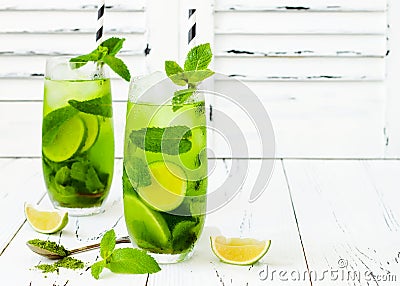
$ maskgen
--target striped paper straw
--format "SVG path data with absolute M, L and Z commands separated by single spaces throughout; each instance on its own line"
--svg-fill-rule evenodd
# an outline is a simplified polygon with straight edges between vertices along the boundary
M 96 42 L 97 44 L 101 44 L 103 41 L 103 26 L 104 20 L 105 4 L 105 0 L 101 0 L 100 2 L 99 0 L 98 12 L 97 23 L 96 38 Z
M 188 29 L 189 27 L 188 34 L 188 46 L 189 50 L 193 48 L 195 46 L 196 38 L 195 40 L 196 34 L 196 9 L 189 9 L 188 24 L 189 22 Z

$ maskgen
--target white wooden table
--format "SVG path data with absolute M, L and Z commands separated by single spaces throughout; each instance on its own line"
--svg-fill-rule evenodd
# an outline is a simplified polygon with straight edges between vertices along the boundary
M 50 206 L 42 178 L 40 158 L 24 159 L 2 158 L 0 165 L 0 285 L 27 285 L 226 285 L 400 285 L 400 195 L 399 188 L 400 160 L 276 160 L 274 173 L 267 189 L 257 201 L 251 204 L 247 202 L 260 160 L 250 160 L 249 175 L 240 193 L 226 206 L 207 216 L 206 226 L 192 259 L 175 265 L 161 265 L 162 271 L 152 275 L 117 275 L 105 270 L 98 281 L 92 278 L 88 266 L 81 271 L 61 269 L 59 274 L 44 274 L 32 268 L 37 264 L 51 262 L 32 253 L 25 245 L 26 241 L 33 238 L 50 239 L 71 248 L 98 241 L 106 230 L 114 228 L 118 236 L 127 235 L 123 215 L 121 177 L 121 160 L 117 160 L 113 187 L 104 212 L 96 216 L 79 218 L 71 217 L 68 225 L 62 232 L 48 236 L 35 233 L 25 221 L 23 207 L 25 201 Z M 272 239 L 272 245 L 266 256 L 258 263 L 252 266 L 234 266 L 221 263 L 212 253 L 209 244 L 209 236 L 220 233 L 229 236 L 252 236 Z M 216 160 L 216 170 L 210 177 L 210 191 L 215 190 L 225 178 L 231 162 L 227 160 Z M 98 258 L 99 251 L 75 255 L 89 266 Z

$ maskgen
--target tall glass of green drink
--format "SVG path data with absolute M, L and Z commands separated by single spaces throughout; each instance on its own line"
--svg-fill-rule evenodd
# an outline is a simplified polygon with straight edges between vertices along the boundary
M 150 252 L 159 263 L 173 263 L 185 260 L 190 257 L 203 228 L 206 208 L 207 174 L 206 134 L 206 122 L 204 98 L 201 93 L 196 93 L 188 100 L 178 106 L 173 104 L 172 99 L 178 87 L 164 74 L 160 73 L 156 73 L 134 80 L 131 85 L 127 107 L 124 150 L 123 191 L 124 211 L 127 229 L 137 246 Z
M 56 208 L 66 210 L 72 215 L 90 215 L 100 212 L 103 203 L 109 192 L 113 176 L 114 160 L 114 139 L 112 113 L 112 102 L 110 82 L 105 65 L 97 62 L 76 62 L 72 63 L 68 57 L 58 57 L 47 60 L 44 89 L 42 133 L 42 162 L 44 177 L 50 199 Z

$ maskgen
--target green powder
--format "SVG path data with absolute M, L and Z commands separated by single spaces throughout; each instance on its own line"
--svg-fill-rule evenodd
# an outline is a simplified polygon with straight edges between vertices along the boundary
M 38 239 L 28 240 L 29 245 L 30 244 L 39 247 L 39 248 L 47 250 L 51 252 L 59 255 L 63 257 L 65 257 L 69 255 L 70 253 L 68 250 L 63 247 L 63 246 L 51 241 L 46 240 L 46 241 Z
M 56 272 L 59 273 L 59 268 L 65 268 L 75 270 L 84 268 L 84 263 L 80 260 L 70 257 L 64 257 L 64 258 L 52 264 L 42 264 L 35 266 L 36 268 L 40 269 L 44 273 Z

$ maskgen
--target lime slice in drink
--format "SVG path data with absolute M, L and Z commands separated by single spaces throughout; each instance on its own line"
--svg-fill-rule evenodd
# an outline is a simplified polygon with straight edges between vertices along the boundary
M 240 265 L 248 265 L 253 264 L 260 260 L 268 251 L 272 240 L 263 241 L 259 241 L 251 238 L 227 238 L 223 236 L 210 236 L 211 246 L 212 250 L 217 257 L 223 262 L 231 264 Z
M 139 242 L 146 242 L 160 247 L 164 247 L 168 244 L 171 235 L 167 224 L 161 214 L 151 209 L 144 204 L 139 198 L 134 195 L 128 195 L 128 194 L 124 196 L 124 209 L 126 221 L 127 225 L 132 224 L 128 229 L 133 230 L 133 235 L 135 239 L 139 246 L 143 247 L 147 247 Z
M 24 207 L 25 211 L 25 215 L 29 223 L 35 231 L 42 233 L 49 234 L 54 233 L 63 229 L 67 225 L 68 221 L 68 213 L 64 211 L 56 211 L 58 210 L 49 211 L 39 210 L 38 207 L 27 203 L 26 202 Z
M 157 161 L 150 164 L 149 168 L 151 179 L 151 185 L 137 189 L 141 198 L 150 206 L 157 210 L 166 212 L 176 209 L 183 201 L 186 193 L 187 183 L 185 172 L 181 167 L 171 162 Z
M 83 121 L 87 129 L 87 136 L 84 144 L 80 152 L 84 152 L 88 150 L 93 146 L 97 139 L 98 138 L 100 126 L 99 123 L 97 116 L 94 115 L 81 113 L 79 116 Z
M 60 126 L 54 139 L 52 143 L 42 148 L 44 155 L 50 160 L 54 162 L 61 162 L 66 160 L 70 158 L 80 150 L 87 137 L 87 131 L 85 126 L 83 122 L 79 116 L 75 116 L 70 119 L 66 121 Z

